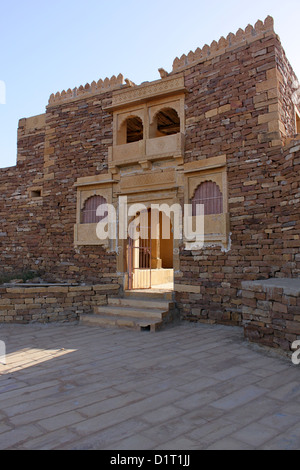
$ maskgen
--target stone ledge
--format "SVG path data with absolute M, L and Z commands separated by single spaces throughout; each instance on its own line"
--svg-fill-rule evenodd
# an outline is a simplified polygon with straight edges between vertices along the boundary
M 183 284 L 175 284 L 174 287 L 174 291 L 177 292 L 195 293 L 200 293 L 200 286 L 189 285 Z
M 263 280 L 255 281 L 246 281 L 242 282 L 242 289 L 249 290 L 254 290 L 256 291 L 260 289 L 264 292 L 275 289 L 282 289 L 284 295 L 287 295 L 296 297 L 300 296 L 300 278 L 293 278 L 295 279 L 287 278 L 274 278 L 272 279 Z

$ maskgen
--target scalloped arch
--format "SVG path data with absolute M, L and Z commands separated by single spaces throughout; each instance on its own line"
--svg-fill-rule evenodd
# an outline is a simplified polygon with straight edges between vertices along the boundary
M 97 208 L 101 205 L 107 205 L 107 199 L 100 195 L 94 195 L 90 196 L 89 194 L 82 202 L 81 217 L 81 224 L 96 223 L 100 222 L 106 215 L 100 216 L 96 216 Z
M 180 118 L 178 112 L 174 107 L 170 106 L 162 105 L 162 107 L 156 111 L 153 115 L 151 120 L 151 124 L 153 124 L 155 119 L 157 115 L 165 110 L 170 110 L 175 111 L 178 117 L 179 122 L 180 122 Z
M 223 212 L 223 194 L 218 184 L 210 179 L 203 181 L 194 189 L 193 195 L 191 199 L 192 206 L 192 211 L 193 215 L 196 215 L 196 208 L 197 204 L 204 204 L 204 214 L 207 215 L 219 214 Z
M 127 115 L 123 117 L 122 118 L 118 123 L 118 132 L 121 128 L 129 119 L 136 118 L 140 120 L 142 123 L 144 128 L 144 123 L 142 118 L 136 114 L 129 114 L 131 115 Z

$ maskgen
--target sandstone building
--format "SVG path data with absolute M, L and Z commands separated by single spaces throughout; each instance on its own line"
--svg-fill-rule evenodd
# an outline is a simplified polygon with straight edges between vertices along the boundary
M 121 75 L 51 95 L 44 114 L 19 120 L 17 167 L 0 169 L 0 220 L 1 272 L 11 273 L 29 269 L 41 272 L 48 281 L 80 285 L 76 291 L 76 312 L 87 313 L 102 288 L 101 299 L 112 292 L 120 297 L 129 289 L 152 289 L 163 284 L 171 285 L 181 317 L 189 320 L 243 324 L 248 338 L 288 349 L 300 333 L 300 291 L 298 284 L 300 273 L 300 116 L 298 108 L 297 79 L 274 30 L 272 17 L 241 30 L 174 60 L 171 73 L 159 68 L 160 80 L 136 85 Z M 126 196 L 129 203 L 143 203 L 148 209 L 153 203 L 182 204 L 199 202 L 205 205 L 205 233 L 204 248 L 174 237 L 174 217 L 169 215 L 170 237 L 167 241 L 160 236 L 147 245 L 142 239 L 132 244 L 128 239 L 100 240 L 96 234 L 97 217 L 95 208 L 108 202 L 117 208 L 120 198 Z M 2 287 L 0 293 L 1 321 L 24 321 L 34 318 L 43 320 L 44 304 L 33 299 L 34 291 Z M 60 294 L 72 299 L 70 287 L 62 286 L 56 290 L 58 307 Z M 21 297 L 28 301 L 17 309 L 14 300 Z M 65 299 L 63 310 L 72 305 Z M 288 291 L 283 282 L 290 278 Z M 48 297 L 46 286 L 41 297 Z

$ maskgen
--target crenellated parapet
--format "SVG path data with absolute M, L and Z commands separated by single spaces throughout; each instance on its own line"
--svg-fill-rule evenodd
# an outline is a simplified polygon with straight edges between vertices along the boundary
M 130 80 L 126 79 L 124 85 L 124 78 L 122 74 L 119 74 L 117 77 L 113 76 L 110 78 L 105 78 L 105 80 L 100 79 L 98 82 L 94 81 L 90 84 L 87 83 L 85 86 L 76 87 L 73 89 L 64 90 L 55 94 L 51 94 L 49 101 L 49 105 L 55 105 L 65 101 L 74 99 L 79 98 L 83 95 L 90 95 L 98 93 L 103 93 L 114 90 L 119 89 L 123 86 L 135 86 Z
M 238 46 L 252 42 L 267 33 L 274 32 L 274 21 L 272 17 L 268 16 L 263 23 L 260 19 L 257 21 L 254 26 L 248 25 L 245 30 L 240 28 L 235 34 L 229 33 L 226 38 L 222 37 L 218 41 L 213 41 L 209 47 L 206 43 L 202 49 L 197 48 L 195 52 L 190 51 L 188 55 L 183 54 L 180 58 L 176 57 L 173 63 L 173 72 L 176 72 L 201 61 L 221 54 Z

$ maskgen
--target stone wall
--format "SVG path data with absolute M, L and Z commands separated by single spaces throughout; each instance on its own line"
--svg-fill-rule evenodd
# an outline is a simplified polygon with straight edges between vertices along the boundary
M 42 238 L 45 233 L 45 224 L 43 208 L 43 201 L 41 197 L 31 198 L 31 189 L 41 188 L 43 178 L 45 129 L 44 125 L 44 119 L 38 119 L 36 124 L 34 120 L 20 119 L 18 134 L 18 159 L 16 167 L 0 169 L 0 251 L 1 255 L 0 273 L 8 273 L 38 268 L 36 263 L 41 255 Z
M 226 154 L 230 221 L 230 245 L 228 251 L 216 246 L 206 246 L 202 251 L 186 251 L 182 245 L 180 256 L 180 271 L 175 274 L 177 289 L 176 298 L 183 318 L 196 321 L 213 321 L 239 324 L 241 320 L 242 302 L 238 295 L 242 280 L 267 279 L 271 277 L 299 277 L 300 192 L 299 163 L 300 152 L 299 141 L 287 142 L 285 148 L 283 137 L 293 137 L 296 132 L 293 106 L 291 100 L 293 72 L 286 58 L 278 37 L 270 34 L 252 43 L 242 45 L 235 50 L 209 59 L 185 70 L 185 80 L 190 92 L 186 99 L 186 138 L 185 161 L 192 161 Z
M 257 161 L 250 161 L 238 172 L 229 174 L 229 190 L 231 194 L 229 201 L 231 240 L 230 249 L 225 251 L 217 247 L 207 247 L 200 251 L 186 251 L 182 249 L 180 257 L 180 272 L 175 274 L 177 289 L 176 298 L 183 317 L 195 321 L 203 320 L 239 324 L 241 320 L 242 300 L 238 295 L 242 281 L 285 277 L 296 278 L 300 277 L 300 141 L 293 142 L 286 148 L 275 148 L 265 152 Z
M 275 109 L 279 102 L 276 57 L 277 51 L 281 49 L 281 45 L 276 35 L 271 33 L 265 37 L 249 44 L 243 43 L 232 50 L 188 68 L 184 71 L 185 79 L 185 84 L 190 93 L 186 96 L 186 136 L 185 161 L 192 161 L 222 154 L 230 155 L 230 167 L 243 164 L 250 159 L 255 159 L 272 146 L 281 145 L 279 128 L 276 129 L 268 123 L 276 122 L 278 127 L 279 113 Z
M 80 314 L 87 314 L 92 312 L 94 307 L 107 304 L 107 296 L 118 295 L 119 285 L 105 285 L 78 286 L 57 285 L 26 287 L 17 286 L 11 287 L 0 287 L 0 323 L 27 323 L 34 322 L 47 323 L 52 322 L 75 321 L 79 320 Z
M 251 341 L 271 347 L 279 348 L 286 351 L 291 351 L 292 343 L 299 338 L 300 332 L 300 279 L 271 279 L 266 281 L 242 282 L 241 296 L 243 305 L 242 310 L 242 325 L 244 326 L 245 336 Z
M 291 65 L 287 58 L 284 50 L 281 45 L 277 44 L 276 50 L 276 61 L 278 73 L 277 75 L 279 82 L 278 94 L 279 102 L 280 124 L 281 122 L 280 130 L 282 137 L 290 136 L 295 133 L 295 103 L 300 103 L 298 93 L 299 83 Z
M 118 283 L 115 253 L 109 253 L 101 246 L 74 247 L 74 227 L 76 220 L 77 191 L 74 184 L 79 177 L 99 175 L 107 172 L 108 164 L 107 160 L 108 148 L 112 143 L 112 116 L 104 110 L 105 106 L 111 103 L 111 92 L 103 92 L 99 96 L 84 94 L 81 99 L 68 102 L 61 100 L 48 106 L 46 113 L 43 118 L 44 126 L 41 126 L 41 118 L 35 128 L 34 121 L 25 119 L 20 120 L 18 135 L 18 163 L 16 167 L 0 170 L 0 235 L 1 264 L 0 271 L 12 272 L 30 269 L 42 273 L 49 282 L 58 281 L 101 283 Z M 41 197 L 31 197 L 31 189 L 41 188 Z
M 93 283 L 110 282 L 116 278 L 116 253 L 108 253 L 103 247 L 97 246 L 74 247 L 74 225 L 76 221 L 77 189 L 74 185 L 78 177 L 93 176 L 108 172 L 108 146 L 112 144 L 112 117 L 104 108 L 111 103 L 111 93 L 103 93 L 98 96 L 83 95 L 82 99 L 56 105 L 48 106 L 46 116 L 45 159 L 44 170 L 44 197 L 43 208 L 48 217 L 45 223 L 45 235 L 43 243 L 46 254 L 41 262 L 52 274 L 64 279 L 70 279 Z

